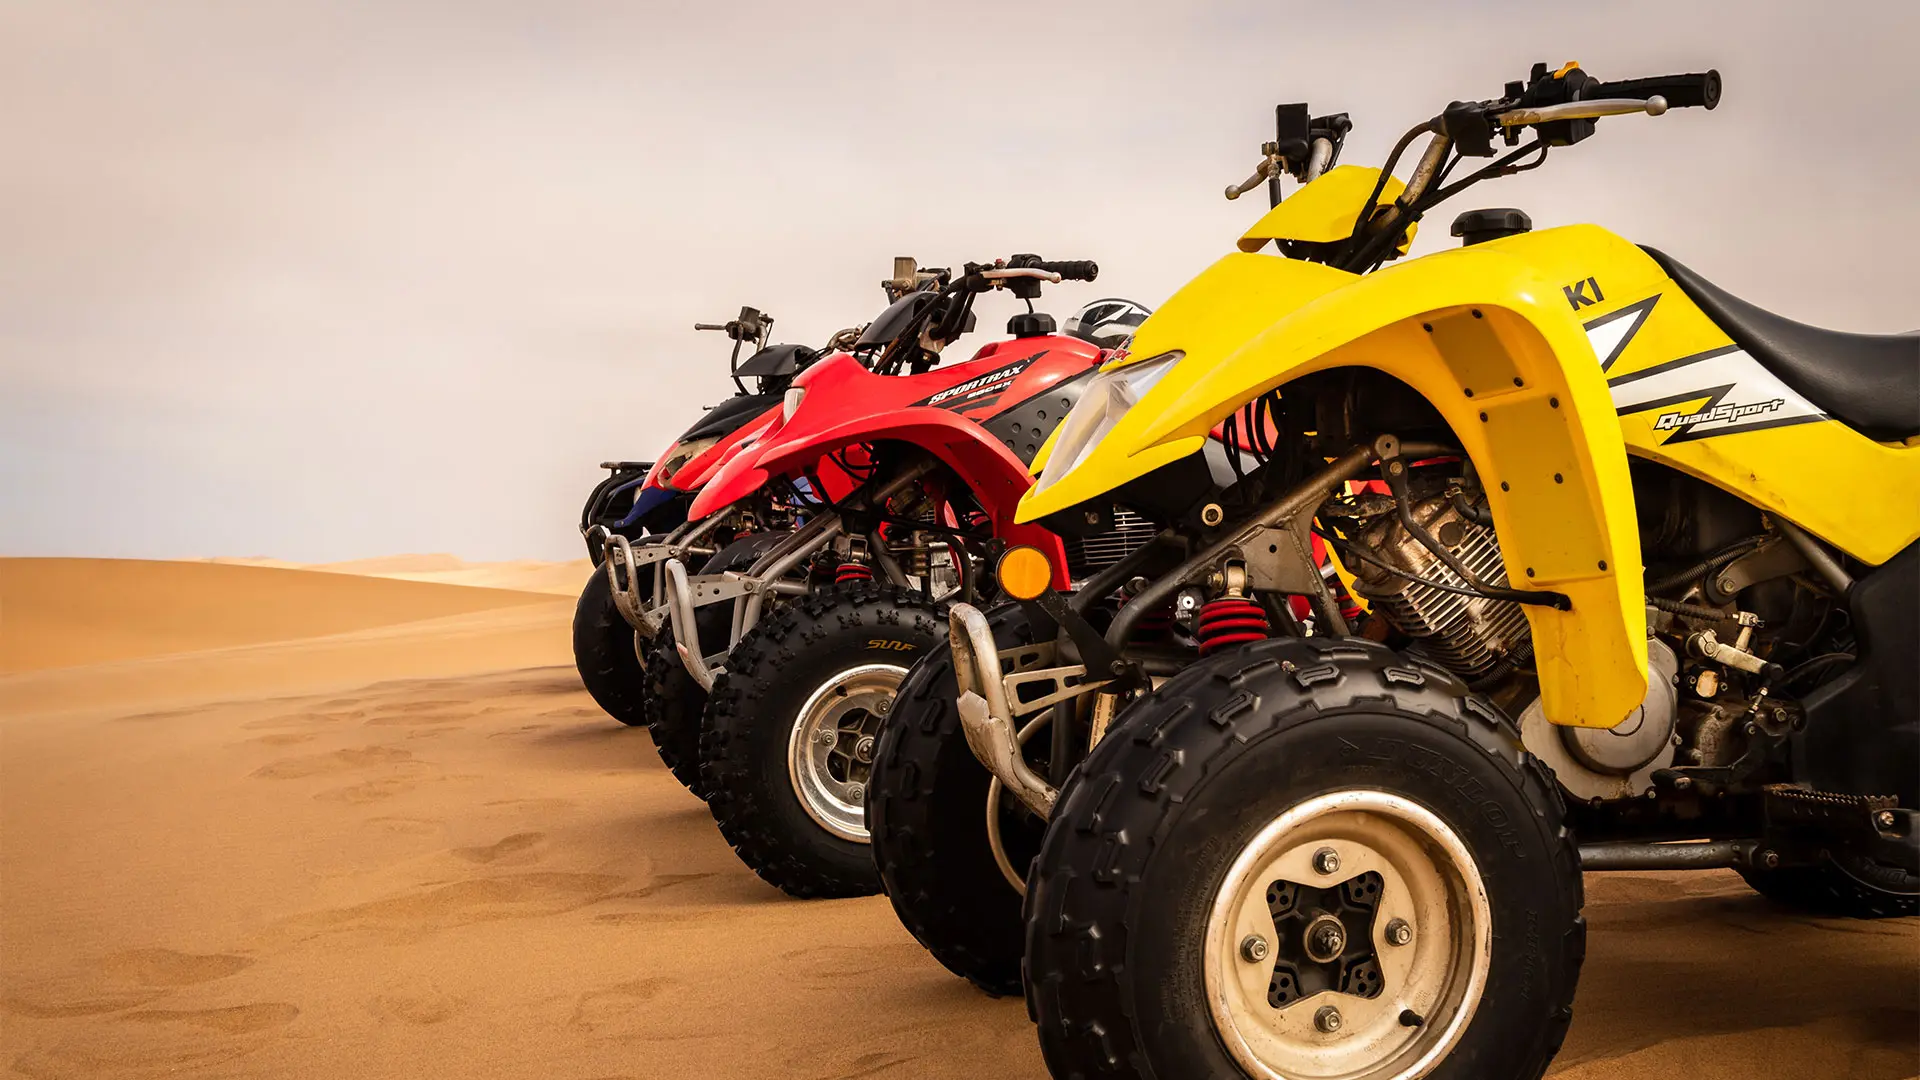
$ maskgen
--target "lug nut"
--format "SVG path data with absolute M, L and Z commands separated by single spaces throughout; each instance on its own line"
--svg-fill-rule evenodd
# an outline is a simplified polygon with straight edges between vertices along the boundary
M 827 748 L 831 749 L 837 744 L 837 732 L 830 730 L 822 730 L 817 732 L 815 738 L 818 743 Z
M 1390 921 L 1385 932 L 1386 941 L 1390 944 L 1396 946 L 1404 946 L 1410 943 L 1412 939 L 1412 931 L 1410 926 L 1405 920 L 1396 918 Z
M 874 711 L 879 715 L 884 716 L 888 714 L 893 700 L 892 697 L 883 697 L 876 703 Z
M 1269 943 L 1264 937 L 1257 935 L 1250 935 L 1240 943 L 1240 953 L 1243 959 L 1250 963 L 1257 963 L 1265 960 L 1269 954 Z
M 1314 1021 L 1316 1029 L 1323 1033 L 1331 1034 L 1339 1031 L 1342 1024 L 1342 1018 L 1336 1007 L 1329 1005 L 1320 1008 L 1315 1014 Z
M 859 782 L 855 782 L 848 785 L 847 791 L 850 802 L 859 805 L 864 803 L 865 791 L 865 785 Z
M 1312 863 L 1315 870 L 1322 875 L 1330 875 L 1336 873 L 1340 868 L 1341 863 L 1338 852 L 1329 847 L 1318 849 L 1313 857 Z

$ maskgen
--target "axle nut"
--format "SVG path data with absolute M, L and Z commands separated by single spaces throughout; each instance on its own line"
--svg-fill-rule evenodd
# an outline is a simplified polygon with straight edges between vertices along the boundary
M 1315 852 L 1312 863 L 1315 870 L 1322 875 L 1330 875 L 1339 871 L 1341 863 L 1338 853 L 1330 847 L 1324 847 Z

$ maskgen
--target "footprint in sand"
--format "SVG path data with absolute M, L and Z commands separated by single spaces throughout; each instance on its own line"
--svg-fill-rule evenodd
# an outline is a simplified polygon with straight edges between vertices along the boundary
M 434 988 L 404 989 L 381 994 L 369 999 L 365 1008 L 382 1024 L 405 1024 L 423 1026 L 441 1023 L 465 1009 L 465 999 L 448 995 Z
M 285 714 L 243 722 L 240 726 L 243 730 L 262 730 L 297 729 L 328 726 L 363 719 L 366 715 L 365 710 L 355 710 L 341 712 L 306 712 Z
M 587 991 L 579 996 L 570 1022 L 571 1026 L 591 1031 L 615 1024 L 631 1024 L 635 1022 L 637 1007 L 658 997 L 677 983 L 675 979 L 654 977 L 635 980 Z
M 509 835 L 491 845 L 457 848 L 452 850 L 452 855 L 469 862 L 487 864 L 528 852 L 544 839 L 544 834 L 537 832 L 527 832 Z
M 383 778 L 320 792 L 312 796 L 316 801 L 329 802 L 340 802 L 352 805 L 360 805 L 380 801 L 409 792 L 419 785 L 419 778 L 402 776 Z
M 458 701 L 420 701 L 380 706 L 364 724 L 368 726 L 420 726 L 470 720 L 472 711 L 467 703 Z
M 357 748 L 351 748 L 284 759 L 261 767 L 252 773 L 254 777 L 272 779 L 300 779 L 411 761 L 413 753 L 402 748 L 375 745 Z
M 278 746 L 295 745 L 317 739 L 317 733 L 281 732 L 256 737 L 245 741 L 244 745 L 260 745 L 278 747 Z
M 397 835 L 420 836 L 434 836 L 445 832 L 446 823 L 440 819 L 397 816 L 382 816 L 368 819 L 368 823 L 379 826 L 383 831 Z
M 274 1002 L 196 1010 L 157 1009 L 128 1013 L 118 1019 L 123 1021 L 159 1024 L 184 1024 L 234 1035 L 248 1034 L 286 1025 L 299 1016 L 300 1010 L 290 1003 Z
M 153 987 L 174 987 L 192 985 L 230 976 L 252 965 L 256 961 L 246 956 L 227 954 L 192 954 L 161 948 L 145 948 L 115 953 L 102 959 L 99 966 L 105 974 L 118 981 Z
M 278 1037 L 274 1032 L 292 1022 L 301 1011 L 291 1003 L 273 1002 L 197 1010 L 147 1010 L 123 1014 L 111 1036 L 96 1029 L 76 1033 L 52 1044 L 24 1051 L 11 1061 L 13 1071 L 38 1080 L 60 1080 L 118 1074 L 153 1075 L 191 1074 L 254 1052 Z
M 452 882 L 384 899 L 296 917 L 285 924 L 290 930 L 318 932 L 358 930 L 417 932 L 507 918 L 525 918 L 561 914 L 597 902 L 618 889 L 627 879 L 615 875 L 584 873 L 536 872 Z
M 0 1012 L 10 1016 L 33 1019 L 61 1019 L 103 1015 L 138 1007 L 164 996 L 165 990 L 130 990 L 106 992 L 57 987 L 38 987 L 0 997 Z

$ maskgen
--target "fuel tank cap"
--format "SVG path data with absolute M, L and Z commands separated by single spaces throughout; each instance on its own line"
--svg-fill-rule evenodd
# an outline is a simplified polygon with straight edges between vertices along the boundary
M 1465 246 L 1528 232 L 1532 226 L 1530 216 L 1517 208 L 1490 208 L 1465 211 L 1456 217 L 1451 226 L 1451 235 L 1461 238 Z

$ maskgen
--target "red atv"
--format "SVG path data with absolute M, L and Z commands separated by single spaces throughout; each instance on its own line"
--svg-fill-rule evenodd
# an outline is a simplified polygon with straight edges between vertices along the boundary
M 701 779 L 723 833 L 748 865 L 781 889 L 798 896 L 861 896 L 878 890 L 864 819 L 866 780 L 882 720 L 908 667 L 947 635 L 943 603 L 960 597 L 988 603 L 998 590 L 987 569 L 1007 543 L 1031 544 L 1046 554 L 1060 588 L 1118 557 L 1151 530 L 1126 524 L 1067 546 L 1053 533 L 1013 522 L 1014 508 L 1030 483 L 1026 465 L 1074 402 L 1107 350 L 1086 337 L 1124 337 L 1115 324 L 1059 335 L 1051 317 L 1030 310 L 1044 282 L 1094 279 L 1096 265 L 1017 256 L 994 264 L 967 264 L 959 276 L 937 271 L 868 327 L 852 352 L 815 362 L 786 392 L 781 419 L 724 465 L 697 495 L 690 512 L 694 520 L 770 492 L 808 520 L 775 542 L 748 571 L 689 577 L 680 560 L 666 560 L 663 580 L 676 650 L 689 677 L 712 692 L 701 720 Z M 987 346 L 965 363 L 936 368 L 943 348 L 972 327 L 974 298 L 999 288 L 1029 303 L 1009 322 L 1012 339 Z M 711 641 L 697 614 L 702 605 L 733 603 L 728 639 Z M 822 467 L 836 469 L 859 483 L 847 496 L 836 497 Z M 1129 303 L 1105 308 L 1136 325 L 1145 312 Z

